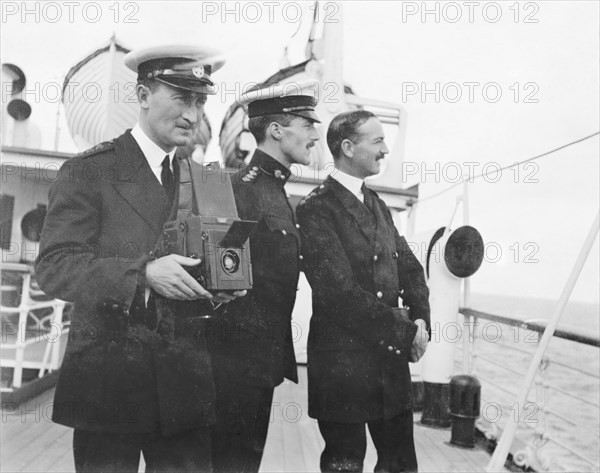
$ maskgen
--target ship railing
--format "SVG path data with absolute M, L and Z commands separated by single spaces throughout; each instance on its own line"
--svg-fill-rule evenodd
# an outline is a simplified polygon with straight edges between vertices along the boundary
M 556 460 L 550 457 L 548 444 L 554 444 L 568 452 L 561 459 L 570 454 L 581 461 L 575 463 L 577 468 L 590 467 L 594 472 L 599 470 L 598 458 L 592 458 L 567 439 L 561 438 L 560 431 L 577 429 L 577 439 L 590 438 L 595 445 L 593 450 L 598 451 L 600 436 L 597 428 L 600 409 L 596 396 L 588 400 L 551 381 L 551 366 L 556 366 L 564 373 L 576 373 L 579 379 L 586 380 L 581 385 L 598 386 L 600 377 L 598 373 L 554 359 L 546 353 L 539 364 L 532 391 L 523 410 L 499 401 L 499 397 L 492 399 L 488 393 L 491 385 L 496 390 L 509 395 L 512 401 L 517 395 L 519 383 L 516 379 L 514 384 L 505 381 L 510 377 L 525 378 L 530 358 L 537 347 L 548 322 L 542 319 L 521 320 L 462 307 L 459 312 L 463 315 L 466 329 L 461 352 L 455 362 L 467 373 L 473 374 L 483 382 L 481 418 L 478 425 L 488 439 L 496 440 L 499 436 L 499 423 L 508 416 L 518 416 L 519 412 L 525 413 L 517 420 L 520 427 L 533 432 L 533 435 L 520 434 L 514 445 L 513 460 L 518 466 L 531 468 L 536 471 L 548 471 Z M 565 349 L 577 351 L 584 346 L 594 351 L 600 347 L 600 339 L 596 336 L 581 332 L 569 327 L 558 325 L 553 338 L 565 340 Z M 572 408 L 567 415 L 552 407 L 552 400 L 567 399 Z M 520 359 L 522 364 L 507 364 L 507 359 Z M 589 426 L 584 425 L 583 417 L 587 417 Z M 507 357 L 507 351 L 511 351 L 513 355 Z
M 31 265 L 17 263 L 2 263 L 3 283 L 1 289 L 2 295 L 0 305 L 0 312 L 2 316 L 2 338 L 0 367 L 13 369 L 11 387 L 2 387 L 3 393 L 22 387 L 24 369 L 38 370 L 38 378 L 43 377 L 45 373 L 58 370 L 60 363 L 61 338 L 67 324 L 62 320 L 66 303 L 62 300 L 50 298 L 36 285 Z M 33 345 L 45 342 L 44 350 L 41 355 L 35 350 L 31 349 Z M 32 352 L 33 356 L 25 356 L 28 348 L 27 353 Z M 15 322 L 14 314 L 19 314 Z

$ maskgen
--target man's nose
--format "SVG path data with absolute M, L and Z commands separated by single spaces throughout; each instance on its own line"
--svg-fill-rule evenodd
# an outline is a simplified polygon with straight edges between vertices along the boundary
M 320 135 L 317 129 L 313 127 L 311 130 L 311 137 L 310 135 L 311 140 L 316 141 L 320 140 Z
M 195 104 L 190 104 L 186 109 L 183 114 L 183 118 L 185 119 L 193 125 L 200 121 L 203 116 L 203 109 L 204 109 L 203 105 L 199 106 Z
M 386 143 L 384 141 L 382 145 L 382 151 L 381 149 L 382 154 L 389 154 L 389 148 L 388 148 Z
M 188 122 L 193 125 L 197 124 L 198 118 L 198 114 L 195 108 L 193 107 L 189 107 L 182 115 L 183 118 Z

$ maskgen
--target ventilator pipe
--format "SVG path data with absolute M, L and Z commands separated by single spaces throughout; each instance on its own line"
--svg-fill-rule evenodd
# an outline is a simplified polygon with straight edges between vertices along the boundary
M 425 269 L 427 266 L 427 260 L 431 243 L 434 239 L 438 240 L 440 235 L 444 233 L 444 227 L 436 227 L 414 234 L 407 238 L 407 243 L 415 256 Z M 422 410 L 423 400 L 423 391 L 422 362 L 423 358 L 417 362 L 409 364 L 413 388 L 413 392 L 414 410 L 418 412 Z
M 19 99 L 21 92 L 25 86 L 26 82 L 25 74 L 19 67 L 13 64 L 3 63 L 1 69 L 2 103 L 1 132 L 4 145 L 12 145 L 12 128 L 14 121 L 13 114 L 16 112 L 12 109 L 16 106 L 11 104 L 14 99 L 18 100 L 17 104 L 23 101 Z M 9 104 L 11 108 L 11 113 L 9 113 Z
M 471 226 L 464 226 L 450 232 L 441 227 L 433 237 L 428 250 L 428 256 L 426 265 L 430 295 L 432 337 L 422 361 L 422 374 L 424 382 L 424 401 L 422 423 L 444 427 L 450 426 L 449 399 L 449 384 L 454 362 L 454 350 L 461 337 L 463 328 L 458 325 L 457 320 L 462 279 L 470 276 L 478 270 L 483 260 L 483 241 L 478 231 Z
M 29 118 L 32 112 L 31 105 L 22 99 L 22 92 L 25 87 L 26 81 L 25 75 L 19 67 L 13 64 L 5 63 L 2 66 L 2 130 L 3 144 L 9 146 L 20 147 L 39 148 L 41 141 L 41 134 L 38 128 L 30 123 Z

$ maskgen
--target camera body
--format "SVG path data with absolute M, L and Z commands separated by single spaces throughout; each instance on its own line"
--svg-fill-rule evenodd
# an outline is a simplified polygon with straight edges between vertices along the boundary
M 250 252 L 249 237 L 257 222 L 240 220 L 238 216 L 229 175 L 216 163 L 200 166 L 189 161 L 180 160 L 180 181 L 177 219 L 164 223 L 159 252 L 163 255 L 176 254 L 201 260 L 199 265 L 186 267 L 187 271 L 194 276 L 205 289 L 212 292 L 245 290 L 252 289 L 252 269 Z
M 254 222 L 249 222 L 227 218 L 192 216 L 184 219 L 167 222 L 163 229 L 163 246 L 165 254 L 177 254 L 201 260 L 199 265 L 186 268 L 199 282 L 206 290 L 213 291 L 244 290 L 252 288 L 252 273 L 249 242 L 247 238 L 242 242 L 240 238 L 236 238 L 236 233 L 243 231 L 248 224 L 254 226 Z

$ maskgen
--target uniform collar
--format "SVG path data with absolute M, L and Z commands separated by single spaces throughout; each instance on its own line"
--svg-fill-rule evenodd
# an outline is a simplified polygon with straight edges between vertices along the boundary
M 256 167 L 255 171 L 259 171 L 263 174 L 270 177 L 283 185 L 285 184 L 291 175 L 290 169 L 260 149 L 257 148 L 249 164 L 250 167 Z
M 364 196 L 362 191 L 363 179 L 353 176 L 342 171 L 336 168 L 331 174 L 331 177 L 334 179 L 347 189 L 362 202 L 364 202 Z
M 167 154 L 169 156 L 171 165 L 172 167 L 172 161 L 175 154 L 176 148 L 173 148 L 170 152 L 166 152 L 150 139 L 143 131 L 138 122 L 131 132 L 131 134 L 138 144 L 147 160 L 149 165 L 152 169 L 161 167 L 161 164 Z

